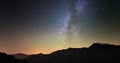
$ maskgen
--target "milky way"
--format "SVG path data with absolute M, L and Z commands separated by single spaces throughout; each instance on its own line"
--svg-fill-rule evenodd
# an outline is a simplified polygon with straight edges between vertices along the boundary
M 74 0 L 72 1 L 67 1 L 69 9 L 69 11 L 70 17 L 68 22 L 67 20 L 66 33 L 66 37 L 65 42 L 69 43 L 69 45 L 71 45 L 78 41 L 80 38 L 79 34 L 81 29 L 81 26 L 79 23 L 80 23 L 80 17 L 81 19 L 80 15 L 82 11 L 82 9 L 84 6 L 83 5 L 85 4 L 85 0 Z M 77 25 L 79 24 L 80 26 L 78 27 Z

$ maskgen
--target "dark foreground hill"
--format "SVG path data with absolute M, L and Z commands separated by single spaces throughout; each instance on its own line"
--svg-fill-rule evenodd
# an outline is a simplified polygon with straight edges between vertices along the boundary
M 0 51 L 0 63 L 29 63 L 27 61 L 23 60 L 17 60 L 14 56 L 8 55 L 4 53 L 1 53 Z
M 25 60 L 31 63 L 120 63 L 120 46 L 115 45 L 103 44 L 99 43 L 95 43 L 93 44 L 88 48 L 68 48 L 70 49 L 56 51 L 50 54 L 46 55 L 40 54 L 36 55 L 32 55 L 26 58 Z
M 90 46 L 91 47 L 85 48 L 72 48 L 61 50 L 56 51 L 50 54 L 44 55 L 45 54 L 41 54 L 31 55 L 22 60 L 19 60 L 12 56 L 8 55 L 4 53 L 0 53 L 0 63 L 120 63 L 120 46 L 115 45 L 103 44 L 99 43 L 95 43 Z

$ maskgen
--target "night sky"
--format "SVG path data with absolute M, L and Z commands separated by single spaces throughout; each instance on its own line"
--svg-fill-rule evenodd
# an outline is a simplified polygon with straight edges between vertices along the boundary
M 47 54 L 52 52 L 56 50 L 63 49 L 71 47 L 77 48 L 80 47 L 87 47 L 96 42 L 108 43 L 113 44 L 120 45 L 120 0 L 0 0 L 0 51 L 5 52 L 9 54 L 20 53 L 31 54 L 42 53 Z

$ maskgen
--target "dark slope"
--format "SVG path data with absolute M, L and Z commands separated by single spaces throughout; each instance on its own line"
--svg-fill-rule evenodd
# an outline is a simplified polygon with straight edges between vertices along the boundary
M 37 55 L 32 55 L 26 58 L 25 60 L 29 61 L 31 63 L 120 63 L 120 46 L 107 44 L 96 43 L 92 44 L 89 48 L 68 48 L 70 49 L 56 51 L 48 55 L 39 54 Z
M 0 53 L 0 63 L 18 63 L 18 59 L 17 61 L 13 56 L 8 55 L 4 53 Z
M 41 62 L 44 63 L 48 60 L 45 59 L 47 59 L 47 55 L 39 54 L 36 54 L 28 56 L 25 60 L 29 62 L 30 63 L 36 63 L 40 62 L 41 63 Z M 43 61 L 44 61 L 45 62 L 43 62 Z
M 27 61 L 23 60 L 17 60 L 14 56 L 8 55 L 4 53 L 1 53 L 0 51 L 0 63 L 29 63 Z

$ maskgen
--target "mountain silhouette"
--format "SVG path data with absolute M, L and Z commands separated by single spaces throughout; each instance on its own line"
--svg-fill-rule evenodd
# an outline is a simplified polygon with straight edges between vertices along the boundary
M 0 63 L 120 63 L 120 46 L 118 45 L 107 44 L 99 43 L 95 43 L 93 44 L 89 47 L 85 48 L 86 47 L 82 48 L 70 48 L 61 50 L 55 51 L 50 54 L 38 54 L 30 55 L 26 57 L 24 57 L 24 60 L 22 56 L 24 56 L 23 54 L 19 54 L 17 55 L 23 59 L 19 59 L 14 57 L 16 55 L 11 56 L 13 55 L 8 55 L 4 53 L 0 53 Z
M 85 48 L 70 48 L 62 50 L 59 50 L 47 55 L 45 55 L 41 54 L 28 56 L 25 60 L 31 63 L 120 63 L 120 46 L 116 45 L 107 44 L 99 43 L 95 43 L 90 46 L 91 47 Z

